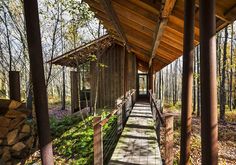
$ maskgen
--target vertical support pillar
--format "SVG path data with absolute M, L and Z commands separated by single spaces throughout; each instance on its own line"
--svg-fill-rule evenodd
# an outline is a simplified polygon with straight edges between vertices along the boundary
M 9 83 L 10 95 L 10 99 L 15 100 L 20 102 L 21 101 L 20 86 L 20 72 L 18 71 L 9 71 Z
M 44 165 L 52 165 L 54 164 L 53 160 L 52 141 L 50 134 L 49 120 L 48 109 L 47 97 L 45 80 L 43 62 L 42 50 L 41 41 L 38 10 L 38 5 L 37 0 L 24 0 L 24 12 L 26 24 L 26 28 L 27 38 L 29 53 L 30 64 L 32 76 L 32 80 L 34 96 L 35 108 L 37 120 L 37 124 L 39 139 L 39 145 L 42 163 Z
M 200 50 L 200 63 L 201 69 L 200 67 L 201 89 L 201 132 L 202 154 L 202 165 L 218 165 L 218 132 L 217 109 L 217 91 L 216 68 L 216 40 L 215 36 L 216 32 L 215 7 L 215 0 L 200 0 L 200 45 L 201 43 Z
M 157 96 L 157 83 L 156 78 L 157 80 L 156 73 L 154 73 L 153 76 L 153 92 L 155 95 L 155 99 L 159 98 Z
M 153 92 L 153 69 L 152 65 L 149 69 L 148 76 L 148 82 L 149 86 L 148 84 L 149 87 L 147 88 Z
M 128 78 L 128 55 L 126 51 L 126 47 L 124 45 L 123 49 L 124 57 L 124 98 L 126 98 L 126 94 L 128 87 L 128 83 L 127 78 L 128 80 L 127 76 Z
M 75 109 L 78 108 L 78 76 L 76 71 L 72 71 L 70 72 L 71 84 L 71 112 L 69 113 L 73 114 Z
M 180 164 L 185 165 L 189 164 L 190 162 L 190 145 L 191 135 L 192 113 L 192 95 L 193 73 L 193 66 L 194 44 L 194 30 L 195 0 L 185 0 L 184 7 L 184 37 L 183 58 L 183 71 L 182 92 L 182 102 L 181 123 L 181 145 L 180 160 Z
M 173 121 L 174 117 L 172 115 L 169 115 L 165 116 L 165 165 L 173 165 L 174 154 L 173 153 L 173 143 L 174 145 L 173 138 Z
M 99 115 L 98 117 L 94 117 L 93 121 L 94 127 L 94 136 L 93 140 L 94 144 L 93 143 L 94 151 L 94 165 L 103 165 L 103 143 L 102 130 L 102 126 L 100 124 L 96 124 L 101 121 L 101 117 Z

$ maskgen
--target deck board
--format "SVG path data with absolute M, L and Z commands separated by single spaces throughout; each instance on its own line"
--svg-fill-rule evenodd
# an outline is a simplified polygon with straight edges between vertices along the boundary
M 136 165 L 160 165 L 162 164 L 159 147 L 156 136 L 155 130 L 153 126 L 154 124 L 149 104 L 145 102 L 137 102 L 134 107 L 123 131 L 110 161 L 109 165 Z

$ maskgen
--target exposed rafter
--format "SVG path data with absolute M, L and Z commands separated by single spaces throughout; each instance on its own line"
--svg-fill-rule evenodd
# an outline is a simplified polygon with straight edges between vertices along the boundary
M 127 44 L 127 39 L 125 34 L 123 30 L 119 20 L 114 10 L 110 0 L 99 0 L 102 5 L 103 5 L 106 12 L 109 16 L 117 32 L 122 40 L 126 46 L 128 51 L 129 51 L 129 46 Z
M 160 17 L 159 22 L 157 24 L 155 32 L 153 39 L 152 49 L 151 53 L 151 57 L 149 61 L 149 68 L 152 64 L 152 60 L 154 57 L 156 53 L 156 51 L 160 43 L 165 27 L 167 24 L 169 15 L 170 15 L 174 7 L 176 0 L 166 0 L 162 11 Z
M 222 8 L 218 7 L 217 3 L 216 6 L 215 13 L 216 17 L 217 17 L 227 23 L 229 23 L 233 21 L 235 17 L 236 11 L 236 5 L 234 5 L 229 9 L 226 11 L 222 10 Z M 196 7 L 199 7 L 199 0 L 196 0 Z

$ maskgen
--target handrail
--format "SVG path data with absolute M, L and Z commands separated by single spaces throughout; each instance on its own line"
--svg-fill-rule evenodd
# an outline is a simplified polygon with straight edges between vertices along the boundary
M 116 114 L 119 109 L 119 107 L 121 107 L 129 100 L 125 98 L 123 98 L 122 102 L 117 105 L 118 108 L 113 109 L 113 111 L 108 114 L 105 118 L 100 121 L 98 121 L 98 122 L 93 124 L 93 126 L 96 126 L 97 124 L 101 124 L 99 125 L 104 126 L 114 114 Z M 133 91 L 129 94 L 128 94 L 127 98 L 129 96 L 131 96 L 135 94 L 135 90 L 131 90 Z
M 158 117 L 160 120 L 162 125 L 166 124 L 164 122 L 164 121 L 161 111 L 158 109 L 155 101 L 152 94 L 151 90 L 149 90 L 150 97 L 151 99 L 151 103 L 152 101 L 154 105 L 157 112 Z
M 101 116 L 95 116 L 93 120 L 93 127 L 94 133 L 93 138 L 94 158 L 94 165 L 100 165 L 104 163 L 108 158 L 108 156 L 107 152 L 109 152 L 109 150 L 113 150 L 112 149 L 110 145 L 109 147 L 110 143 L 116 144 L 115 143 L 119 136 L 118 135 L 122 132 L 122 128 L 123 129 L 128 116 L 127 113 L 134 104 L 136 98 L 135 95 L 135 90 L 129 91 L 130 92 L 126 92 L 124 97 L 123 98 L 119 98 L 121 102 L 118 102 L 115 109 L 112 110 L 106 117 L 101 120 Z M 112 132 L 108 132 L 104 135 L 102 131 L 103 127 L 109 120 L 113 115 L 117 115 L 117 120 L 113 121 L 114 127 L 112 126 L 113 131 Z M 131 102 L 131 104 L 128 103 Z

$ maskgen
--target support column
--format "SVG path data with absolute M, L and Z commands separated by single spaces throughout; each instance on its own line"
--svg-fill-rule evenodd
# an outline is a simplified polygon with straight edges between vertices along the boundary
M 18 71 L 9 71 L 9 83 L 10 95 L 10 99 L 15 100 L 20 102 L 21 101 L 20 86 L 20 72 Z
M 128 78 L 128 52 L 126 52 L 126 48 L 124 45 L 123 49 L 124 57 L 124 97 L 126 97 L 127 87 L 128 89 L 128 83 L 127 78 L 128 80 L 127 76 Z
M 148 76 L 148 85 L 149 83 L 148 88 L 150 91 L 151 89 L 153 93 L 153 70 L 152 65 L 149 69 Z
M 193 72 L 193 66 L 194 44 L 194 30 L 195 0 L 185 0 L 184 7 L 184 37 L 183 58 L 183 71 L 182 92 L 182 101 L 181 122 L 181 146 L 180 159 L 180 163 L 181 165 L 185 165 L 190 164 L 190 145 L 191 135 L 192 113 L 192 94 Z
M 156 73 L 154 73 L 153 76 L 153 92 L 155 95 L 155 99 L 159 98 L 157 96 L 157 82 L 156 78 L 157 80 Z
M 215 36 L 216 32 L 215 7 L 215 0 L 200 0 L 200 44 L 201 42 L 200 51 L 201 55 L 200 62 L 201 70 L 200 68 L 201 88 L 201 132 L 202 154 L 202 165 L 217 165 L 218 161 L 218 132 L 217 109 L 217 92 L 216 69 L 216 40 Z
M 93 139 L 94 155 L 94 165 L 103 165 L 103 141 L 102 130 L 102 126 L 100 124 L 96 124 L 101 121 L 101 117 L 99 116 L 95 117 L 94 116 L 93 123 L 94 127 L 93 125 L 94 132 Z
M 75 109 L 78 108 L 78 75 L 76 71 L 72 71 L 70 72 L 71 84 L 71 110 L 70 114 L 73 114 Z
M 28 43 L 29 55 L 32 78 L 34 96 L 35 108 L 37 120 L 37 127 L 39 139 L 39 147 L 41 156 L 42 164 L 45 165 L 54 165 L 53 159 L 52 144 L 52 140 L 50 134 L 49 122 L 48 107 L 46 88 L 45 82 L 42 51 L 41 41 L 39 21 L 38 8 L 37 0 L 24 0 L 24 12 L 26 24 L 27 41 Z

